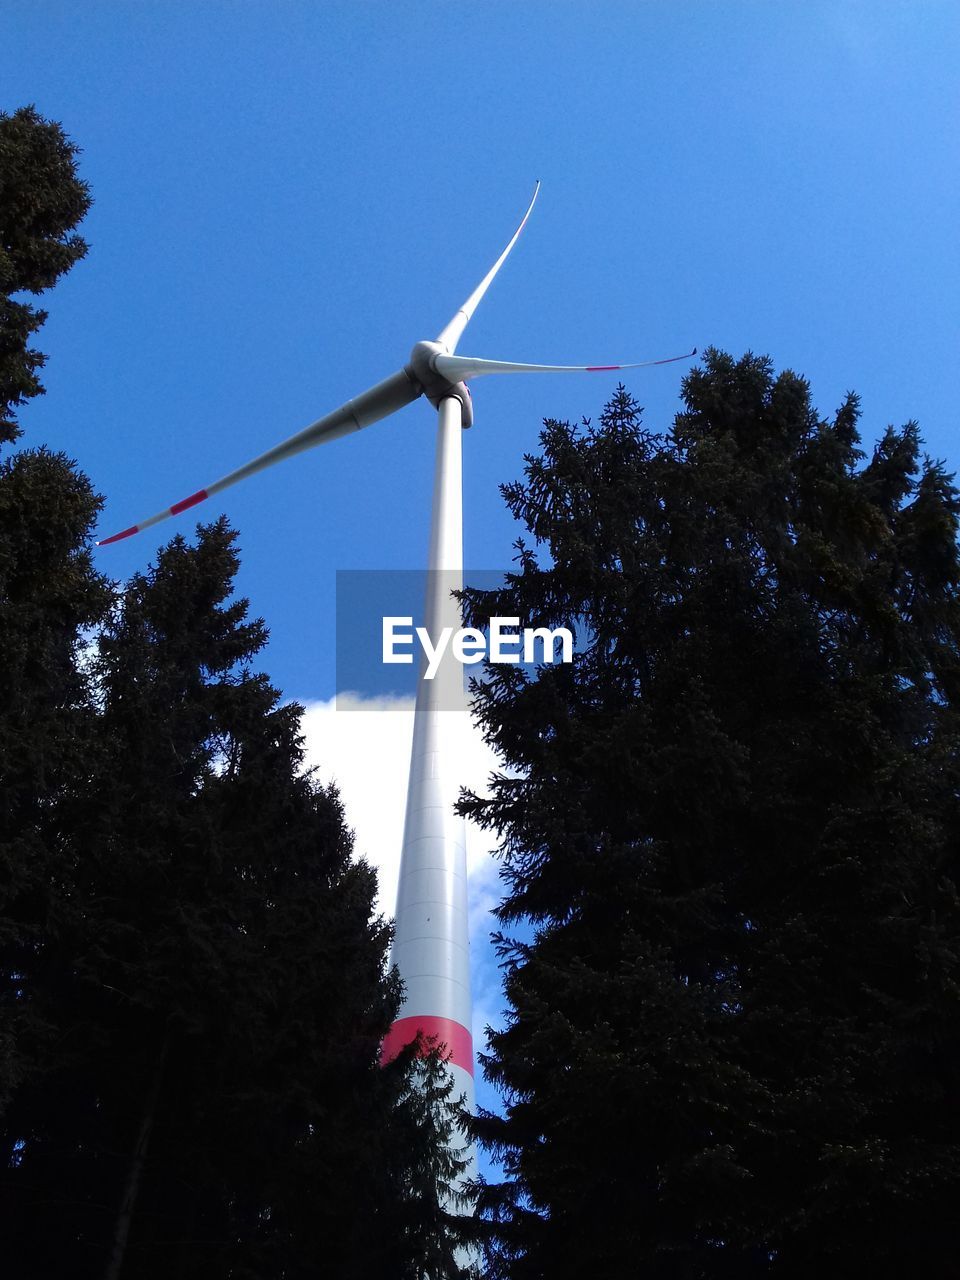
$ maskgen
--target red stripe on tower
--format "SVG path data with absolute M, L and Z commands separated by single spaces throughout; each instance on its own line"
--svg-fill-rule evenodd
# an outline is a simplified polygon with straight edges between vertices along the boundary
M 422 1034 L 425 1043 L 420 1057 L 436 1045 L 440 1046 L 443 1056 L 455 1065 L 474 1075 L 472 1036 L 468 1029 L 451 1019 L 429 1015 L 403 1017 L 393 1023 L 382 1044 L 380 1062 L 384 1065 L 396 1058 L 400 1052 Z
M 101 546 L 108 545 L 131 536 L 139 532 L 139 526 L 135 525 L 123 531 L 104 539 L 98 541 L 96 545 Z
M 621 369 L 623 367 L 615 364 L 610 366 L 590 366 L 586 367 L 586 371 L 590 372 L 603 371 L 613 371 Z
M 185 499 L 171 506 L 169 509 L 171 515 L 175 515 L 207 499 L 208 493 L 204 488 Z

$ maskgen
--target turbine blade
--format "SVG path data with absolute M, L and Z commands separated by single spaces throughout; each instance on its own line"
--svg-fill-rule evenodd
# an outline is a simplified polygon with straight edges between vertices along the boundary
M 648 367 L 688 359 L 698 354 L 695 347 L 690 353 L 666 358 L 633 363 L 586 366 L 545 365 L 499 361 L 463 356 L 436 354 L 432 361 L 435 371 L 453 383 L 487 374 L 533 372 L 601 372 Z
M 401 370 L 247 463 L 197 492 L 133 526 L 98 542 L 102 546 L 122 540 L 196 505 L 213 495 L 287 458 L 370 425 L 390 415 L 419 397 L 423 391 L 405 372 Z
M 537 180 L 531 201 L 519 225 L 503 251 L 490 270 L 467 300 L 437 337 L 437 341 L 445 346 L 453 354 L 466 327 L 493 280 L 513 248 L 535 204 L 540 188 L 540 181 Z

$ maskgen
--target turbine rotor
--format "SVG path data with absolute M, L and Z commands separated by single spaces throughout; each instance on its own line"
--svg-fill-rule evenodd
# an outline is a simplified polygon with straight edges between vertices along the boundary
M 285 459 L 368 426 L 387 417 L 423 395 L 438 409 L 444 399 L 455 398 L 461 403 L 463 427 L 473 424 L 473 407 L 467 379 L 497 373 L 542 372 L 593 372 L 643 367 L 685 359 L 697 352 L 634 364 L 612 364 L 585 366 L 553 366 L 489 360 L 455 354 L 457 345 L 472 316 L 514 246 L 534 206 L 541 185 L 537 182 L 532 198 L 517 229 L 488 273 L 434 341 L 416 342 L 407 364 L 400 370 L 272 448 L 178 502 L 99 542 L 101 546 L 124 539 L 194 506 L 217 493 Z

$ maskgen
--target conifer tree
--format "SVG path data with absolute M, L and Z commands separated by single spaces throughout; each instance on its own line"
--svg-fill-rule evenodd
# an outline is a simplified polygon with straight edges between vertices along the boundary
M 28 346 L 31 336 L 42 326 L 47 314 L 14 295 L 26 293 L 37 295 L 48 289 L 88 251 L 85 241 L 74 231 L 90 206 L 88 185 L 76 174 L 77 146 L 66 137 L 59 124 L 43 119 L 33 107 L 24 107 L 11 114 L 0 113 L 0 442 L 15 440 L 21 433 L 14 410 L 43 391 L 37 372 L 45 362 L 44 354 Z
M 57 801 L 83 775 L 91 709 L 80 657 L 87 632 L 101 619 L 110 599 L 106 583 L 92 568 L 89 531 L 101 502 L 70 459 L 40 448 L 0 461 L 0 1114 L 16 1084 L 29 1074 L 43 1040 L 54 1031 L 41 1020 L 31 998 L 42 962 L 41 936 L 47 916 L 53 851 L 58 841 Z M 21 434 L 14 410 L 43 389 L 36 375 L 45 358 L 27 343 L 46 317 L 21 297 L 49 289 L 87 249 L 75 231 L 89 204 L 87 188 L 76 172 L 77 149 L 59 128 L 28 107 L 0 117 L 0 443 L 13 441 Z
M 85 779 L 95 719 L 82 659 L 87 633 L 103 616 L 111 595 L 105 582 L 92 568 L 88 533 L 100 504 L 88 481 L 67 458 L 41 450 L 24 452 L 0 463 L 0 1116 L 12 1088 L 28 1073 L 42 1043 L 52 1032 L 39 1016 L 32 994 L 43 965 L 43 935 L 49 918 L 51 885 L 61 871 L 66 845 L 60 825 L 59 803 Z
M 370 867 L 354 859 L 338 798 L 303 774 L 299 711 L 249 668 L 266 635 L 262 621 L 246 619 L 246 602 L 229 598 L 237 563 L 234 534 L 222 520 L 202 529 L 195 548 L 179 537 L 162 550 L 154 569 L 131 580 L 100 641 L 98 662 L 99 729 L 84 785 L 58 807 L 71 854 L 47 930 L 48 963 L 38 1003 L 61 1034 L 34 1084 L 19 1089 L 7 1118 L 8 1141 L 18 1142 L 16 1168 L 7 1175 L 0 1234 L 21 1275 L 129 1276 L 412 1276 L 421 1256 L 448 1258 L 436 1277 L 453 1276 L 454 1224 L 414 1193 L 420 1170 L 443 1163 L 444 1100 L 436 1097 L 425 1113 L 422 1093 L 409 1088 L 410 1060 L 385 1074 L 378 1065 L 379 1043 L 396 1012 L 399 992 L 384 974 L 388 929 L 373 913 L 375 878 Z
M 916 424 L 886 431 L 867 461 L 859 446 L 857 397 L 848 396 L 832 421 L 815 414 L 805 381 L 749 354 L 739 361 L 713 350 L 683 382 L 684 409 L 665 436 L 644 429 L 639 408 L 622 387 L 594 427 L 549 421 L 521 482 L 504 487 L 509 506 L 542 550 L 520 545 L 520 565 L 501 594 L 468 593 L 477 621 L 494 614 L 578 628 L 582 647 L 569 667 L 491 668 L 476 697 L 487 735 L 517 775 L 499 779 L 490 799 L 466 798 L 465 812 L 499 834 L 507 894 L 499 911 L 510 1013 L 506 1029 L 492 1037 L 485 1070 L 507 1095 L 506 1116 L 481 1120 L 480 1135 L 502 1157 L 506 1180 L 486 1189 L 485 1214 L 498 1225 L 489 1274 L 504 1277 L 834 1277 L 952 1276 L 960 1241 L 955 1205 L 960 1183 L 957 849 L 960 845 L 960 628 L 957 491 L 942 466 L 923 457 Z

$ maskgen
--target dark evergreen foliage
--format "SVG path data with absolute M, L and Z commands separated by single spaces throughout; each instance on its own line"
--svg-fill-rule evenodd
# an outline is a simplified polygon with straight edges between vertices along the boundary
M 0 1111 L 50 1033 L 31 999 L 61 837 L 57 807 L 60 798 L 83 779 L 92 718 L 81 657 L 85 634 L 103 615 L 110 598 L 106 582 L 92 570 L 88 533 L 101 504 L 88 481 L 67 458 L 39 449 L 0 462 L 0 951 L 4 959 L 0 1004 Z M 90 204 L 86 188 L 75 172 L 76 149 L 58 126 L 44 120 L 30 107 L 0 116 L 0 442 L 19 436 L 12 409 L 43 389 L 33 374 L 44 358 L 25 344 L 45 316 L 11 298 L 13 293 L 48 289 L 87 249 L 72 231 Z
M 87 250 L 86 242 L 74 231 L 91 204 L 87 184 L 76 175 L 77 147 L 64 134 L 60 125 L 41 118 L 33 107 L 23 107 L 11 115 L 0 113 L 0 442 L 15 440 L 21 433 L 13 410 L 44 390 L 37 375 L 46 360 L 43 354 L 27 345 L 47 315 L 14 295 L 25 293 L 37 295 L 50 288 Z
M 383 1073 L 378 1064 L 379 1043 L 397 1008 L 397 985 L 383 976 L 389 929 L 372 913 L 376 879 L 370 867 L 354 859 L 338 798 L 303 774 L 298 707 L 287 704 L 249 665 L 266 633 L 229 594 L 237 563 L 235 536 L 223 521 L 202 529 L 196 548 L 175 537 L 148 574 L 135 576 L 107 621 L 91 669 L 97 718 L 82 783 L 56 799 L 57 845 L 46 857 L 45 910 L 36 962 L 22 964 L 7 999 L 56 1032 L 43 1043 L 32 1074 L 16 1090 L 4 1121 L 10 1168 L 3 1177 L 0 1240 L 20 1276 L 419 1276 L 421 1256 L 447 1258 L 432 1275 L 454 1276 L 455 1225 L 421 1191 L 447 1160 L 440 1144 L 452 1114 L 442 1090 L 412 1089 L 410 1059 Z
M 503 1159 L 507 1181 L 485 1191 L 486 1216 L 499 1225 L 489 1274 L 514 1279 L 575 1277 L 951 1277 L 960 1247 L 960 1034 L 957 877 L 960 842 L 960 626 L 957 491 L 941 466 L 922 457 L 916 424 L 886 432 L 866 465 L 859 447 L 857 398 L 849 395 L 831 422 L 813 412 L 806 382 L 750 354 L 737 361 L 712 349 L 683 383 L 684 408 L 665 437 L 646 431 L 637 405 L 621 387 L 596 426 L 546 422 L 541 455 L 527 459 L 525 479 L 504 489 L 508 504 L 543 550 L 520 547 L 520 566 L 500 598 L 474 592 L 468 601 L 478 621 L 496 613 L 579 627 L 584 644 L 572 666 L 543 667 L 535 680 L 516 668 L 491 668 L 477 698 L 486 733 L 519 776 L 498 780 L 491 799 L 467 798 L 464 810 L 500 835 L 507 893 L 498 916 L 519 938 L 501 937 L 511 1012 L 506 1030 L 493 1036 L 484 1069 L 507 1096 L 506 1116 L 482 1119 L 480 1135 Z
M 105 581 L 93 571 L 86 535 L 101 504 L 86 480 L 66 458 L 40 450 L 22 453 L 0 464 L 0 957 L 0 1111 L 52 1029 L 46 1026 L 29 994 L 39 975 L 43 937 L 49 916 L 51 894 L 66 853 L 59 809 L 60 801 L 84 782 L 95 724 L 82 660 L 85 631 L 102 617 L 110 597 Z

